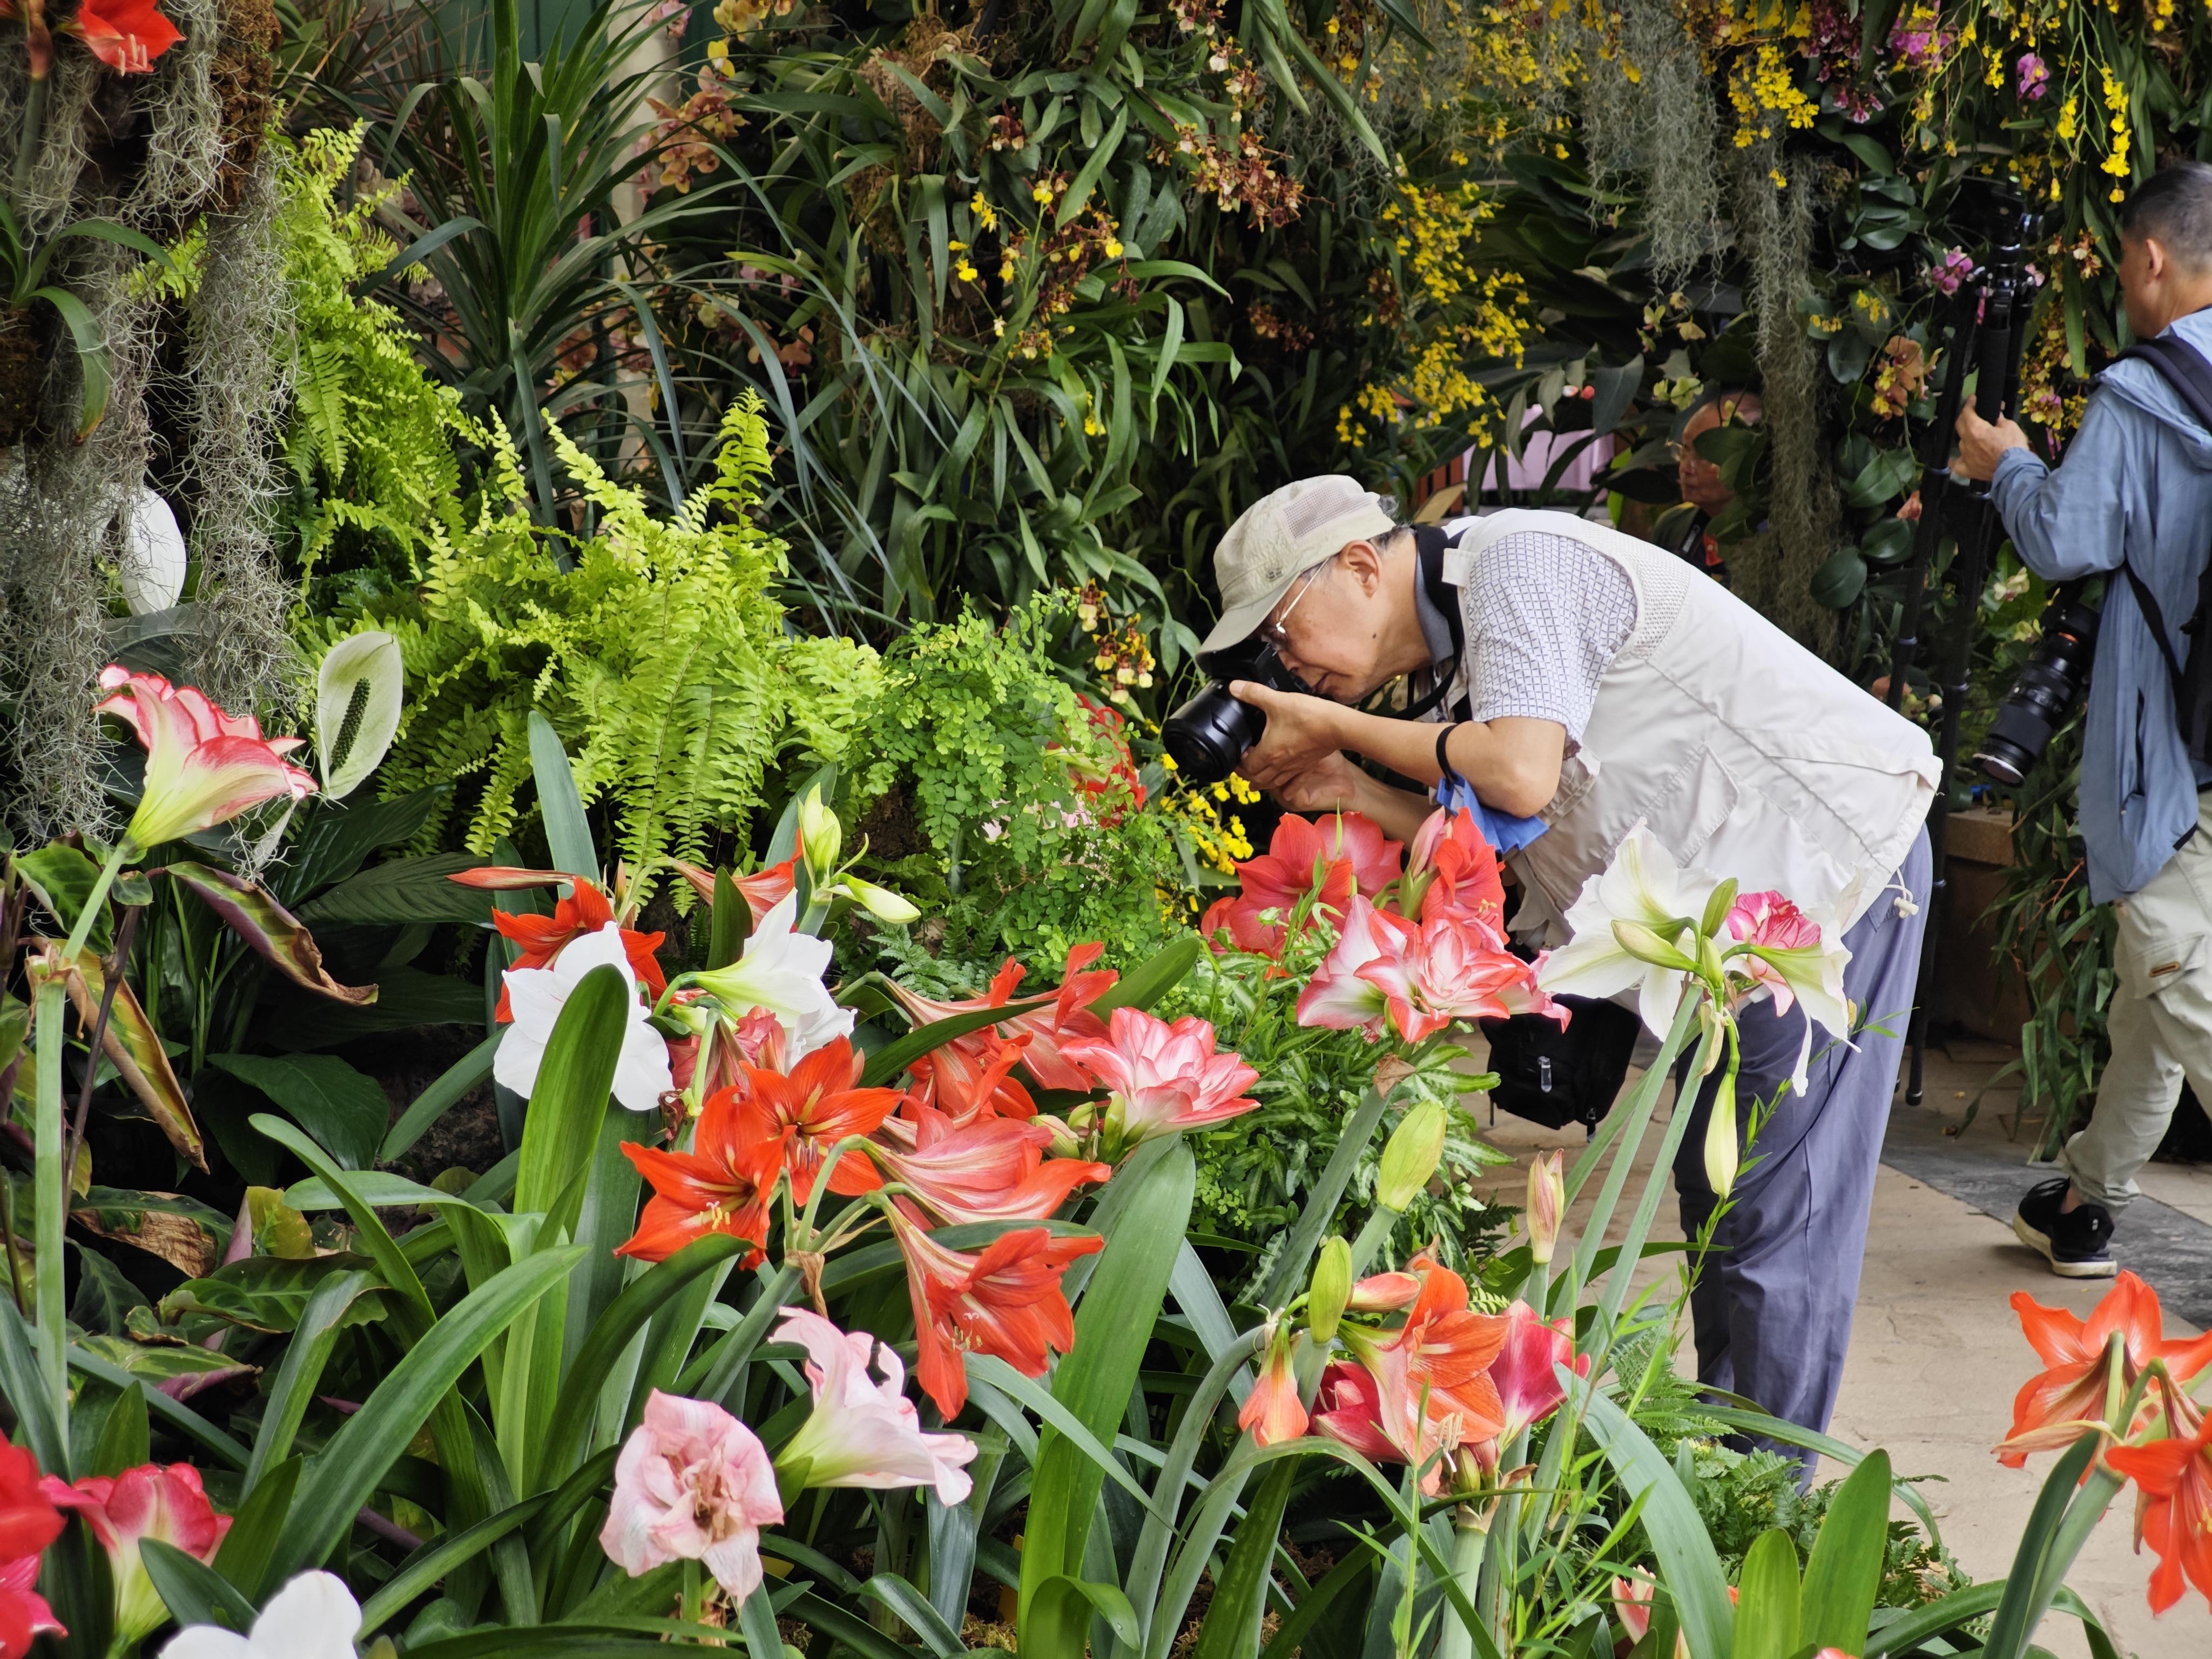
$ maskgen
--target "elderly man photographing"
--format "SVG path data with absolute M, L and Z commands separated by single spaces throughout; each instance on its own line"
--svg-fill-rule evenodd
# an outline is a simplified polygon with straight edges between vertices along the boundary
M 1923 822 L 1937 774 L 1927 735 L 1852 684 L 1707 577 L 1667 551 L 1565 513 L 1514 510 L 1432 527 L 1403 527 L 1350 478 L 1327 476 L 1289 484 L 1252 506 L 1225 534 L 1215 555 L 1224 611 L 1205 650 L 1263 640 L 1316 696 L 1236 683 L 1231 692 L 1266 713 L 1266 730 L 1238 769 L 1294 809 L 1358 811 L 1406 838 L 1432 808 L 1428 797 L 1384 784 L 1352 763 L 1357 755 L 1413 782 L 1468 791 L 1483 807 L 1523 894 L 1515 926 L 1564 943 L 1564 912 L 1639 820 L 1678 861 L 1845 914 L 1848 994 L 1862 1013 L 1887 1023 L 1819 1054 L 1806 1095 L 1782 1098 L 1800 1053 L 1803 1014 L 1747 1009 L 1741 1024 L 1741 1097 L 1777 1101 L 1724 1213 L 1692 1304 L 1701 1379 L 1810 1429 L 1826 1426 L 1841 1376 L 1875 1170 L 1917 975 L 1929 858 Z M 1692 1124 L 1674 1171 L 1686 1234 L 1695 1237 L 1717 1205 L 1703 1174 L 1703 1122 Z M 1402 675 L 1441 689 L 1432 720 L 1400 720 L 1353 708 Z

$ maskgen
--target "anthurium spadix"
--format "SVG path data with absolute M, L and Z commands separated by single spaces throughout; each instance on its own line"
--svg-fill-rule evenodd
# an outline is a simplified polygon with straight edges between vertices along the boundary
M 1696 970 L 1697 926 L 1720 881 L 1703 870 L 1681 868 L 1640 820 L 1625 837 L 1605 871 L 1589 878 L 1565 918 L 1571 933 L 1570 943 L 1548 955 L 1538 972 L 1538 985 L 1551 996 L 1570 994 L 1606 998 L 1632 987 L 1638 990 L 1640 1017 L 1648 1028 L 1662 1037 L 1669 1029 L 1689 978 Z
M 316 745 L 326 799 L 343 799 L 373 773 L 387 751 L 401 719 L 405 674 L 398 642 L 389 632 L 367 629 L 338 641 L 325 653 L 318 672 Z

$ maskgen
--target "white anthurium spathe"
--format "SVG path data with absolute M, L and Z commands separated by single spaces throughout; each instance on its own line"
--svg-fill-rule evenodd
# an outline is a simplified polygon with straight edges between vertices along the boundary
M 829 941 L 795 931 L 796 893 L 787 895 L 763 917 L 745 942 L 741 960 L 725 967 L 691 975 L 688 981 L 715 997 L 727 1018 L 735 1020 L 754 1008 L 765 1009 L 781 1024 L 787 1042 L 787 1060 L 793 1060 L 842 1036 L 850 1036 L 855 1023 L 854 1011 L 838 1006 L 822 982 L 834 949 Z
M 526 1098 L 532 1092 L 554 1026 L 567 1000 L 586 974 L 603 965 L 617 969 L 629 988 L 625 1028 L 613 1084 L 614 1098 L 627 1109 L 641 1112 L 657 1109 L 661 1095 L 674 1088 L 665 1041 L 650 1022 L 649 1011 L 637 995 L 638 983 L 624 948 L 620 925 L 611 921 L 597 932 L 569 941 L 547 969 L 508 969 L 504 975 L 513 1018 L 499 1046 L 495 1062 L 495 1080 Z
M 1698 947 L 1694 933 L 1719 880 L 1702 869 L 1680 867 L 1640 819 L 1621 842 L 1607 869 L 1589 879 L 1565 917 L 1571 936 L 1568 944 L 1547 955 L 1536 977 L 1547 994 L 1608 997 L 1632 987 L 1638 988 L 1639 1013 L 1646 1027 L 1662 1038 L 1671 1027 L 1689 975 L 1687 966 Z M 1659 965 L 1631 953 L 1616 933 L 1616 922 L 1655 935 L 1661 943 L 1685 951 L 1685 967 Z
M 355 1638 L 363 1620 L 360 1606 L 342 1580 L 327 1571 L 313 1571 L 292 1578 L 266 1605 L 246 1635 L 207 1624 L 187 1626 L 162 1646 L 160 1659 L 356 1659 Z
M 389 632 L 367 629 L 338 641 L 325 654 L 318 672 L 316 744 L 326 799 L 342 799 L 373 773 L 390 747 L 400 720 L 404 693 L 404 671 L 399 643 Z
M 118 575 L 128 610 L 132 616 L 150 615 L 175 606 L 181 594 L 189 562 L 187 545 L 170 506 L 158 493 L 142 485 L 130 509 L 128 543 Z

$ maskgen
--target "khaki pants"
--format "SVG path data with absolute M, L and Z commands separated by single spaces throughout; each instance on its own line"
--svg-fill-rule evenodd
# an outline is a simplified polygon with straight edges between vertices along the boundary
M 2212 795 L 2201 802 L 2198 831 L 2142 889 L 2116 903 L 2118 983 L 2107 1015 L 2112 1055 L 2100 1081 L 2090 1124 L 2069 1141 L 2057 1161 L 2081 1196 L 2117 1212 L 2141 1193 L 2134 1177 L 2157 1147 L 2170 1123 L 2185 1076 L 2201 1100 L 2212 1106 Z

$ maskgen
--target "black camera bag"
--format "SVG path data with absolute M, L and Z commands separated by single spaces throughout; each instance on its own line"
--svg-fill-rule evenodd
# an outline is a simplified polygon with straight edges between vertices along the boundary
M 1610 1000 L 1566 995 L 1557 1000 L 1571 1010 L 1571 1024 L 1564 1030 L 1546 1016 L 1531 1014 L 1480 1022 L 1490 1044 L 1490 1067 L 1500 1079 L 1490 1097 L 1494 1104 L 1518 1116 L 1558 1129 L 1572 1121 L 1592 1128 L 1607 1115 L 1620 1090 L 1636 1045 L 1641 1022 L 1637 1014 Z
M 2180 736 L 2192 762 L 2212 762 L 2212 647 L 2206 641 L 2204 620 L 2212 611 L 2212 558 L 2199 573 L 2197 607 L 2182 630 L 2191 640 L 2185 661 L 2178 659 L 2157 598 L 2130 563 L 2122 568 L 2170 673 Z M 2119 355 L 2141 360 L 2159 372 L 2206 429 L 2212 432 L 2212 362 L 2178 337 L 2165 335 L 2135 343 Z

